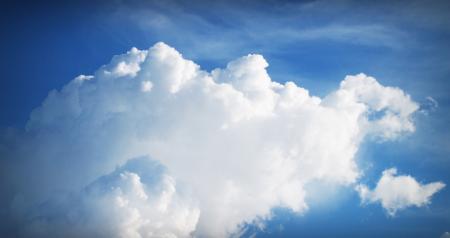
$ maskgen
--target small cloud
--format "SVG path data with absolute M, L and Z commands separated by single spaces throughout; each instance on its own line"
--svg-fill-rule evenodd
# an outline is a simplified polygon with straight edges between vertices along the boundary
M 405 33 L 395 28 L 382 25 L 348 25 L 332 24 L 324 26 L 307 29 L 297 29 L 291 32 L 291 37 L 292 37 L 298 40 L 330 40 L 354 44 L 370 46 L 382 46 L 395 49 L 399 49 L 404 46 L 404 42 L 402 39 L 406 38 Z
M 427 96 L 424 101 L 420 104 L 420 107 L 419 112 L 425 115 L 427 115 L 431 112 L 434 112 L 439 106 L 438 102 L 433 98 L 431 96 Z
M 144 92 L 150 92 L 153 86 L 153 85 L 151 81 L 143 81 L 141 84 L 141 91 Z
M 440 238 L 450 238 L 450 232 L 444 232 L 441 236 Z
M 94 78 L 94 76 L 90 75 L 82 75 L 84 74 L 77 76 L 75 79 L 75 81 L 83 81 L 90 80 Z
M 426 184 L 421 184 L 414 178 L 408 175 L 400 175 L 396 176 L 397 172 L 396 168 L 391 168 L 383 171 L 382 176 L 373 190 L 371 190 L 365 185 L 358 185 L 356 189 L 363 203 L 373 203 L 380 202 L 383 208 L 387 211 L 390 216 L 395 216 L 396 212 L 411 206 L 421 207 L 430 203 L 430 200 L 433 194 L 434 194 L 446 186 L 441 182 L 434 182 Z

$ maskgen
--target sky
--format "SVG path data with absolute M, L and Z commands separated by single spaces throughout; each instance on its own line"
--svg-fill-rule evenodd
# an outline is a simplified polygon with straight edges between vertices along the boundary
M 1 3 L 0 26 L 1 115 L 0 122 L 0 236 L 11 237 L 352 237 L 450 237 L 450 129 L 450 46 L 450 5 L 445 1 L 249 1 L 86 1 L 65 3 L 14 1 Z

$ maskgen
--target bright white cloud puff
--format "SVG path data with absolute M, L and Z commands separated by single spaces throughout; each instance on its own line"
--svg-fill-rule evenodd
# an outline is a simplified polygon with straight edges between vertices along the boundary
M 394 216 L 398 210 L 401 210 L 411 206 L 421 207 L 430 203 L 431 196 L 446 186 L 441 182 L 434 182 L 427 184 L 422 184 L 418 182 L 412 177 L 408 175 L 400 175 L 396 176 L 397 172 L 396 167 L 383 171 L 382 176 L 373 190 L 370 190 L 366 185 L 358 185 L 356 188 L 364 204 L 365 203 L 371 203 L 380 202 L 383 208 L 387 211 L 389 215 Z
M 52 91 L 39 108 L 34 110 L 23 133 L 10 133 L 1 140 L 8 143 L 2 150 L 6 157 L 15 159 L 0 162 L 9 169 L 3 181 L 15 181 L 9 186 L 11 195 L 11 213 L 26 235 L 35 237 L 56 234 L 67 237 L 79 235 L 103 237 L 184 237 L 192 235 L 204 237 L 224 237 L 239 233 L 243 224 L 270 219 L 272 207 L 283 206 L 300 213 L 309 208 L 304 198 L 309 194 L 305 186 L 315 181 L 327 181 L 339 186 L 355 183 L 361 173 L 355 161 L 355 155 L 363 139 L 369 137 L 383 140 L 392 140 L 415 129 L 411 117 L 418 107 L 401 89 L 382 86 L 373 78 L 362 74 L 345 77 L 338 89 L 322 99 L 311 95 L 308 91 L 292 82 L 281 84 L 271 80 L 266 70 L 268 63 L 261 55 L 249 55 L 230 62 L 225 69 L 216 69 L 209 73 L 164 43 L 158 43 L 148 50 L 133 49 L 125 54 L 114 57 L 110 63 L 97 70 L 93 76 L 79 76 L 59 91 Z M 386 173 L 388 185 L 380 185 L 372 193 L 391 209 L 400 209 L 396 199 L 404 197 L 400 194 L 392 200 L 380 194 L 393 182 L 398 183 L 391 173 Z M 420 198 L 406 203 L 423 204 L 437 190 L 435 185 L 424 187 L 414 184 L 410 178 L 399 177 L 412 186 Z
M 51 202 L 44 203 L 31 215 L 32 219 L 21 232 L 24 237 L 188 237 L 195 228 L 200 214 L 199 210 L 186 195 L 182 190 L 178 189 L 174 178 L 170 176 L 162 165 L 145 157 L 128 160 L 126 164 L 117 168 L 110 174 L 102 176 L 84 188 L 80 193 L 70 196 L 53 197 Z

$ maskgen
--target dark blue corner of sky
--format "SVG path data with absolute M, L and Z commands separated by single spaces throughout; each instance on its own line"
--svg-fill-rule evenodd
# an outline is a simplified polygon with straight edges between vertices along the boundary
M 48 3 L 40 4 L 36 2 L 30 3 L 23 3 L 18 2 L 2 5 L 1 10 L 0 31 L 1 69 L 3 73 L 0 87 L 2 88 L 0 105 L 4 112 L 0 118 L 0 126 L 23 126 L 33 108 L 37 107 L 52 89 L 59 89 L 70 80 L 80 74 L 91 74 L 95 69 L 109 61 L 112 55 L 122 53 L 129 49 L 129 46 L 122 43 L 115 37 L 108 34 L 99 23 L 101 11 L 97 12 L 99 6 L 90 7 L 79 4 L 73 4 L 65 5 L 61 3 L 55 5 Z

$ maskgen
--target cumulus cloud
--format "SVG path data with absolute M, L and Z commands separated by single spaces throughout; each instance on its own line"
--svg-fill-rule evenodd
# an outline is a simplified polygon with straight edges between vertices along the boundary
M 196 206 L 178 189 L 174 178 L 168 174 L 165 168 L 157 162 L 145 157 L 128 160 L 126 164 L 117 168 L 108 175 L 102 176 L 87 186 L 78 194 L 67 197 L 61 197 L 50 202 L 45 203 L 29 216 L 30 220 L 23 230 L 21 235 L 32 237 L 188 237 L 195 228 L 200 212 Z
M 383 171 L 382 176 L 373 190 L 370 190 L 366 185 L 358 185 L 356 188 L 361 198 L 363 203 L 373 203 L 380 202 L 383 207 L 387 211 L 390 216 L 394 216 L 398 210 L 401 210 L 411 206 L 420 207 L 429 204 L 432 196 L 434 194 L 446 186 L 441 182 L 434 182 L 426 184 L 422 184 L 416 181 L 416 179 L 408 175 L 396 175 L 398 171 L 394 168 Z
M 79 76 L 59 90 L 50 92 L 42 105 L 33 111 L 24 131 L 6 133 L 1 137 L 2 169 L 2 184 L 5 189 L 4 204 L 9 204 L 8 215 L 13 217 L 14 227 L 31 236 L 51 234 L 77 234 L 82 229 L 84 235 L 115 237 L 189 236 L 210 237 L 223 237 L 239 233 L 243 225 L 270 219 L 272 207 L 283 206 L 301 214 L 309 208 L 305 200 L 308 195 L 307 184 L 323 180 L 338 186 L 346 186 L 356 182 L 361 174 L 354 158 L 363 138 L 375 138 L 381 141 L 392 140 L 415 130 L 411 115 L 419 108 L 401 89 L 381 85 L 374 78 L 361 74 L 346 77 L 335 91 L 323 98 L 311 96 L 308 91 L 292 82 L 281 84 L 272 80 L 266 70 L 268 63 L 261 55 L 251 54 L 231 62 L 224 68 L 207 72 L 172 48 L 163 43 L 157 43 L 148 50 L 131 49 L 127 54 L 115 56 L 110 63 L 99 68 L 94 75 Z

